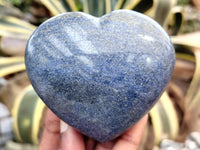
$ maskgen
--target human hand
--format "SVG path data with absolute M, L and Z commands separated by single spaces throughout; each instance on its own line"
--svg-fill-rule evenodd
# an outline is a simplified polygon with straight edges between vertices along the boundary
M 118 138 L 113 140 L 106 143 L 101 143 L 83 135 L 75 129 L 69 126 L 68 125 L 67 130 L 61 133 L 60 130 L 60 120 L 52 111 L 48 110 L 46 116 L 45 125 L 41 142 L 39 146 L 39 150 L 59 150 L 57 149 L 66 150 L 136 150 L 138 147 L 142 137 L 143 131 L 145 127 L 147 120 L 148 116 L 146 115 L 137 123 L 131 128 L 119 137 Z

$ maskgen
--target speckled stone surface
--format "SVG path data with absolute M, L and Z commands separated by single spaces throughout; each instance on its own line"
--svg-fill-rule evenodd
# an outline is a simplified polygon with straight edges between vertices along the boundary
M 138 13 L 127 10 L 119 10 L 108 14 L 100 18 L 96 18 L 80 12 L 66 13 L 52 18 L 42 24 L 31 36 L 27 45 L 25 57 L 25 63 L 30 80 L 35 90 L 48 107 L 54 112 L 63 120 L 83 133 L 101 142 L 105 142 L 118 136 L 137 122 L 154 104 L 163 91 L 170 78 L 174 68 L 175 56 L 173 47 L 168 36 L 162 28 L 150 18 Z

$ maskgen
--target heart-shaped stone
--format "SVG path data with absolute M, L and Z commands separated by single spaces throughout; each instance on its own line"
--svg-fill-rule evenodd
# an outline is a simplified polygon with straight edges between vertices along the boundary
M 72 12 L 59 15 L 46 21 L 33 33 L 28 42 L 25 57 L 25 63 L 30 80 L 35 90 L 48 107 L 63 120 L 80 131 L 84 134 L 97 140 L 103 142 L 113 139 L 135 124 L 144 114 L 148 112 L 162 93 L 172 74 L 174 66 L 175 58 L 174 50 L 169 37 L 166 33 L 155 21 L 144 15 L 133 11 L 125 10 L 119 10 L 110 13 L 100 18 L 97 18 L 81 12 Z

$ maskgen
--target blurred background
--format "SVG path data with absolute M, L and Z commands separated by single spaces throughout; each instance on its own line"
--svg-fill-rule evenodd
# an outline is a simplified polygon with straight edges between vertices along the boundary
M 76 11 L 82 11 L 90 14 L 99 17 L 111 11 L 118 9 L 128 9 L 137 11 L 149 16 L 158 22 L 167 32 L 170 36 L 176 52 L 176 60 L 175 69 L 172 78 L 165 91 L 158 102 L 149 113 L 149 120 L 144 133 L 139 149 L 142 150 L 173 150 L 182 149 L 195 150 L 200 149 L 200 56 L 200 0 L 0 0 L 0 150 L 35 150 L 38 146 L 44 124 L 44 117 L 47 108 L 34 91 L 28 79 L 24 63 L 24 54 L 27 41 L 29 37 L 33 32 L 42 22 L 51 17 L 65 12 Z

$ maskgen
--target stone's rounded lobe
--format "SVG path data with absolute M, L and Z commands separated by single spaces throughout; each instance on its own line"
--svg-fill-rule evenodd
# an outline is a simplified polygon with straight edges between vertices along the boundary
M 126 10 L 119 10 L 110 13 L 100 18 L 96 18 L 80 12 L 72 12 L 59 15 L 48 20 L 41 25 L 32 35 L 27 45 L 25 57 L 25 63 L 30 80 L 37 93 L 50 109 L 54 112 L 63 120 L 83 133 L 101 142 L 105 142 L 118 136 L 137 122 L 155 103 L 158 98 L 162 93 L 172 74 L 175 60 L 175 56 L 173 47 L 168 36 L 162 28 L 154 21 L 148 17 L 132 11 Z

